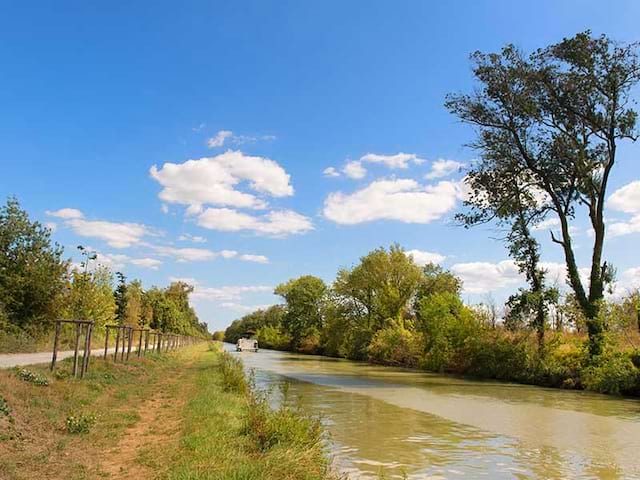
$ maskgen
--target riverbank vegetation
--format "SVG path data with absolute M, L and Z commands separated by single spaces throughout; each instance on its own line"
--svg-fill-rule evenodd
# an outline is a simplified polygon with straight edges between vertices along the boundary
M 13 370 L 0 370 L 0 477 L 9 480 L 40 478 L 98 478 L 221 479 L 296 479 L 323 480 L 331 478 L 317 420 L 297 410 L 286 407 L 271 410 L 263 393 L 257 391 L 246 377 L 240 363 L 218 347 L 205 343 L 163 355 L 150 354 L 145 358 L 125 364 L 115 364 L 96 358 L 82 383 L 70 377 L 70 361 L 64 361 L 54 376 L 42 366 L 28 367 L 34 374 L 48 379 L 47 385 L 37 385 L 19 378 Z
M 445 105 L 451 113 L 474 128 L 476 136 L 472 144 L 479 158 L 471 163 L 460 186 L 465 199 L 455 218 L 462 226 L 491 225 L 498 230 L 513 261 L 528 286 L 509 296 L 502 316 L 496 304 L 483 309 L 463 304 L 460 295 L 463 287 L 459 279 L 435 264 L 420 269 L 398 245 L 368 253 L 355 267 L 340 271 L 331 286 L 312 276 L 299 277 L 277 287 L 274 292 L 283 298 L 285 304 L 247 315 L 227 328 L 225 338 L 232 342 L 240 335 L 255 334 L 263 346 L 462 374 L 567 388 L 584 388 L 606 393 L 640 395 L 640 293 L 636 291 L 615 300 L 606 295 L 615 280 L 615 268 L 606 260 L 604 208 L 610 179 L 618 160 L 618 146 L 638 138 L 637 117 L 632 96 L 640 80 L 639 44 L 623 44 L 587 31 L 527 55 L 511 44 L 496 53 L 475 52 L 471 57 L 476 84 L 472 93 L 448 95 Z M 542 262 L 543 246 L 534 232 L 549 230 L 552 245 L 564 256 L 565 278 L 552 286 Z M 574 237 L 577 223 L 591 243 L 588 255 L 577 255 Z M 588 265 L 580 269 L 578 257 Z
M 234 342 L 242 336 L 255 335 L 261 347 L 362 360 L 383 364 L 562 388 L 585 389 L 614 394 L 640 395 L 640 292 L 635 292 L 618 301 L 603 302 L 599 314 L 605 329 L 602 354 L 590 356 L 586 319 L 570 294 L 549 306 L 545 318 L 544 343 L 540 343 L 536 312 L 506 307 L 504 321 L 498 321 L 495 309 L 487 305 L 466 306 L 461 299 L 462 281 L 438 265 L 428 264 L 421 268 L 398 245 L 386 249 L 380 248 L 364 256 L 357 265 L 340 271 L 331 286 L 314 276 L 301 276 L 277 287 L 275 291 L 285 303 L 253 312 L 232 323 L 225 333 L 225 341 Z
M 31 221 L 16 199 L 10 198 L 0 209 L 0 353 L 7 352 L 45 350 L 51 348 L 51 333 L 54 320 L 60 318 L 94 320 L 94 340 L 99 341 L 104 332 L 104 325 L 117 323 L 194 336 L 207 336 L 207 325 L 199 322 L 195 312 L 189 304 L 189 296 L 193 288 L 181 282 L 174 282 L 166 288 L 153 287 L 145 291 L 138 280 L 128 282 L 123 274 L 116 272 L 117 282 L 108 266 L 101 264 L 95 252 L 82 246 L 78 247 L 83 260 L 78 266 L 65 259 L 63 247 L 51 241 L 51 230 L 37 222 Z M 72 342 L 71 326 L 64 326 L 62 333 L 62 347 Z

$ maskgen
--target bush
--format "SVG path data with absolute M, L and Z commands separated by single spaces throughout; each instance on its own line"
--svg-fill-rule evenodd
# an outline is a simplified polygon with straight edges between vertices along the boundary
M 262 453 L 279 446 L 286 448 L 296 447 L 315 450 L 317 454 L 322 455 L 321 438 L 322 432 L 319 420 L 310 418 L 302 412 L 294 410 L 283 404 L 279 409 L 274 410 L 270 407 L 268 398 L 266 393 L 251 388 L 247 391 L 248 395 L 248 409 L 245 426 L 245 433 L 251 437 L 257 449 Z
M 399 325 L 392 325 L 376 332 L 367 350 L 369 360 L 375 363 L 400 366 L 415 367 L 419 365 L 424 346 L 423 336 L 419 333 L 410 331 Z
M 583 370 L 582 381 L 585 388 L 599 392 L 618 395 L 625 394 L 631 395 L 640 393 L 640 370 L 635 366 L 629 353 L 623 352 L 605 352 L 604 354 L 596 358 L 593 364 Z
M 256 333 L 256 337 L 261 348 L 265 348 L 279 350 L 284 350 L 288 349 L 291 342 L 291 337 L 283 332 L 281 327 L 277 326 L 268 325 L 258 329 Z
M 65 422 L 66 429 L 68 433 L 73 434 L 81 434 L 88 433 L 93 425 L 95 424 L 97 419 L 95 415 L 91 414 L 84 414 L 80 414 L 68 416 Z
M 48 378 L 41 376 L 34 372 L 26 369 L 18 369 L 16 373 L 17 377 L 24 381 L 40 386 L 49 386 Z
M 222 374 L 223 388 L 226 391 L 244 393 L 248 390 L 248 385 L 245 377 L 243 365 L 241 361 L 227 352 L 220 353 L 220 370 Z

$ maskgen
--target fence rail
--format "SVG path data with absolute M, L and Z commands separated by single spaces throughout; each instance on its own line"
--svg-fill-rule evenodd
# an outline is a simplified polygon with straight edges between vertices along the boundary
M 113 358 L 114 362 L 118 362 L 118 355 L 120 355 L 120 363 L 129 361 L 134 343 L 134 337 L 138 334 L 137 350 L 134 350 L 138 358 L 146 356 L 149 351 L 157 353 L 168 352 L 179 348 L 197 343 L 202 340 L 201 338 L 178 334 L 156 331 L 146 328 L 137 328 L 129 325 L 105 325 L 104 361 L 108 359 L 109 340 L 110 332 L 115 329 L 116 340 Z M 91 344 L 94 322 L 89 320 L 61 320 L 55 320 L 55 335 L 50 370 L 54 371 L 56 364 L 59 344 L 59 340 L 62 324 L 75 324 L 75 335 L 73 365 L 73 376 L 83 378 L 88 371 L 91 352 Z M 79 357 L 81 338 L 84 334 L 82 345 L 83 352 L 81 357 Z

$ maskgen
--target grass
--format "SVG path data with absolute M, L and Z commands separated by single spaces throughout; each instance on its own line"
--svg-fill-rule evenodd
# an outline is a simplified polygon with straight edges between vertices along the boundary
M 229 355 L 201 344 L 168 354 L 154 355 L 122 365 L 92 358 L 89 374 L 83 381 L 69 376 L 71 361 L 60 362 L 59 374 L 52 374 L 43 366 L 29 366 L 29 372 L 47 380 L 48 385 L 36 385 L 18 378 L 16 370 L 0 370 L 0 396 L 2 407 L 0 417 L 0 476 L 1 480 L 44 479 L 61 479 L 150 478 L 184 480 L 332 479 L 323 447 L 319 422 L 287 407 L 271 411 L 263 394 L 257 392 L 245 375 L 240 364 Z

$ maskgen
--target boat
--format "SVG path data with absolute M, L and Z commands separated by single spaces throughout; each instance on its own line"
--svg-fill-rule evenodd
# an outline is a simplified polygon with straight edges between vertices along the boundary
M 258 341 L 255 339 L 240 338 L 237 342 L 236 347 L 236 351 L 240 352 L 245 351 L 249 351 L 258 352 Z

